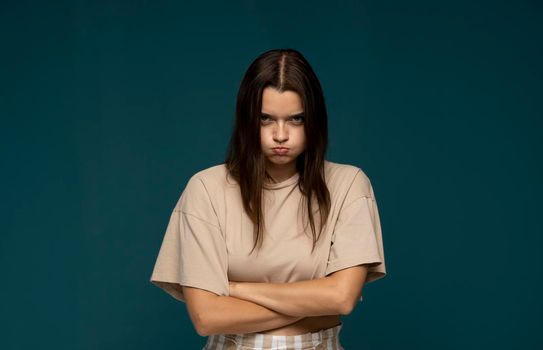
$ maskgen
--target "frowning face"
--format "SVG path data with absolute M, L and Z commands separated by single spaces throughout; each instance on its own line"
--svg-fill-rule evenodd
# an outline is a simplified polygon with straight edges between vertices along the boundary
M 279 173 L 288 173 L 295 170 L 295 159 L 305 150 L 304 111 L 302 105 L 302 101 L 299 94 L 293 91 L 288 91 L 280 92 L 272 87 L 268 87 L 263 90 L 260 126 L 260 134 L 262 151 L 267 160 L 269 167 Z

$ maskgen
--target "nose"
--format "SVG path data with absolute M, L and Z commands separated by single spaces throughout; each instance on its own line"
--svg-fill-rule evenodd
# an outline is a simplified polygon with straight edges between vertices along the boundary
M 284 125 L 286 124 L 279 123 L 279 124 L 275 129 L 273 138 L 275 139 L 273 140 L 279 143 L 286 142 L 284 141 L 288 140 L 288 131 L 286 126 Z

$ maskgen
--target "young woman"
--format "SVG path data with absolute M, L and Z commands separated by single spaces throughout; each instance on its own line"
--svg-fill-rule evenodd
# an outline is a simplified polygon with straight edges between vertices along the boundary
M 185 304 L 198 335 L 208 336 L 205 349 L 343 349 L 338 338 L 342 325 L 340 316 L 349 314 L 362 299 L 363 285 L 384 277 L 386 273 L 380 222 L 376 201 L 370 180 L 359 167 L 329 161 L 324 158 L 328 142 L 327 115 L 322 89 L 316 75 L 303 55 L 294 49 L 278 49 L 263 53 L 250 65 L 241 83 L 237 100 L 235 124 L 225 162 L 199 171 L 189 179 L 172 213 L 151 277 L 151 282 Z

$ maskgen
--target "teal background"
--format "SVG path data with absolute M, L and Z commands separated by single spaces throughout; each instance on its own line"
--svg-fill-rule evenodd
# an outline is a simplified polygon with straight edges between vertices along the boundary
M 190 176 L 200 169 L 222 162 L 232 125 L 237 89 L 245 69 L 258 54 L 271 48 L 296 47 L 307 57 L 322 82 L 329 111 L 330 141 L 328 160 L 360 166 L 371 178 L 380 208 L 388 272 L 387 278 L 365 286 L 365 299 L 351 315 L 344 317 L 341 339 L 345 349 L 487 349 L 540 348 L 542 317 L 542 163 L 542 4 L 537 1 L 238 1 L 234 2 L 128 1 L 3 1 L 0 6 L 0 106 L 2 138 L 1 327 L 1 349 L 200 349 L 205 342 L 193 328 L 184 306 L 148 282 L 171 210 Z

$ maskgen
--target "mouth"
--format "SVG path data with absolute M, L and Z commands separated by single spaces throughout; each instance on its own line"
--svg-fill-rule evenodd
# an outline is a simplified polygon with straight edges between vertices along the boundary
M 276 148 L 272 148 L 273 152 L 277 154 L 283 154 L 287 153 L 289 149 L 285 147 L 274 147 Z

